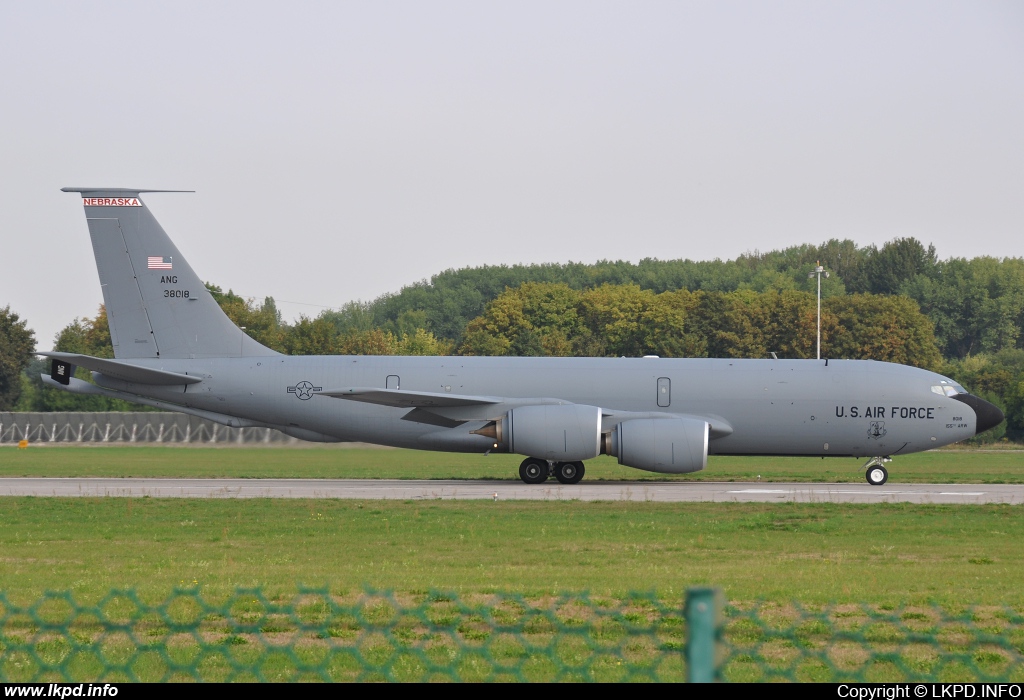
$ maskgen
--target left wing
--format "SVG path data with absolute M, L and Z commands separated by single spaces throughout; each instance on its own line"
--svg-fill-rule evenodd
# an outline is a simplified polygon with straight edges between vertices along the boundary
M 502 403 L 504 399 L 493 397 L 467 396 L 457 394 L 411 391 L 392 389 L 364 388 L 354 387 L 320 392 L 319 395 L 399 408 L 447 408 L 490 405 Z
M 451 428 L 473 420 L 496 420 L 507 411 L 520 406 L 563 404 L 570 402 L 552 398 L 514 398 L 483 396 L 472 396 L 453 394 L 363 387 L 322 391 L 319 395 L 391 407 L 412 409 L 402 417 L 406 420 Z M 613 426 L 620 422 L 640 418 L 667 418 L 690 417 L 709 423 L 710 437 L 714 439 L 725 437 L 733 433 L 733 428 L 723 417 L 712 414 L 673 414 L 662 412 L 640 412 L 609 410 L 602 410 L 603 421 L 606 426 Z

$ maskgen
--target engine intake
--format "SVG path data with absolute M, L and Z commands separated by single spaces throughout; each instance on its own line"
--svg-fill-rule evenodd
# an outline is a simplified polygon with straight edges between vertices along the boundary
M 662 419 L 637 419 L 624 421 L 618 424 L 613 431 L 602 436 L 602 452 L 616 456 L 620 464 L 649 471 L 664 473 L 688 473 L 703 470 L 707 463 L 709 432 L 709 422 L 694 418 L 666 418 Z

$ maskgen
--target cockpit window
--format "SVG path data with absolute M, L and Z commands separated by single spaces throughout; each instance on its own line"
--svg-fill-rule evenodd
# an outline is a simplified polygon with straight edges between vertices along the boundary
M 964 394 L 969 393 L 960 385 L 952 380 L 942 379 L 939 385 L 935 385 L 931 387 L 931 391 L 936 394 L 951 397 L 960 394 Z

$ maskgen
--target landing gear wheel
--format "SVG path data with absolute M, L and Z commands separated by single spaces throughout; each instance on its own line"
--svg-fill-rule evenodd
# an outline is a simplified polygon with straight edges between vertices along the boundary
M 528 484 L 539 484 L 545 482 L 549 476 L 549 468 L 546 461 L 532 458 L 528 458 L 521 463 L 519 470 L 520 477 L 522 481 Z
M 583 462 L 578 461 L 574 462 L 562 462 L 554 464 L 554 474 L 557 480 L 563 484 L 569 485 L 578 483 L 583 477 L 585 473 L 585 468 Z
M 873 486 L 880 486 L 886 483 L 888 476 L 887 470 L 880 465 L 868 467 L 866 474 L 866 479 L 869 484 Z

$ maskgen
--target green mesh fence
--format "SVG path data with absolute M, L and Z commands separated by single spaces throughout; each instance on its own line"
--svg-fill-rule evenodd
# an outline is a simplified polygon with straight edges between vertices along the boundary
M 17 605 L 0 592 L 0 681 L 405 681 L 673 681 L 688 680 L 769 681 L 1021 681 L 1024 677 L 1024 618 L 1018 610 L 980 606 L 955 610 L 936 606 L 889 609 L 852 605 L 811 608 L 793 604 L 726 605 L 719 591 L 694 588 L 684 603 L 636 594 L 619 599 L 575 593 L 541 598 L 507 594 L 476 595 L 408 594 L 371 590 L 343 598 L 322 590 L 302 590 L 290 597 L 268 599 L 260 590 L 240 590 L 227 601 L 210 602 L 195 590 L 177 591 L 160 603 L 145 602 L 133 591 L 113 591 L 96 604 L 82 605 L 67 593 L 51 593 L 28 605 Z
M 953 682 L 1024 681 L 1024 616 L 1020 611 L 998 607 L 977 606 L 954 609 L 938 606 L 912 606 L 890 609 L 859 605 L 837 605 L 818 608 L 762 603 L 749 606 L 728 606 L 724 611 L 725 623 L 721 633 L 720 678 L 732 681 L 770 681 L 779 680 L 841 682 L 847 681 L 880 682 L 910 681 Z
M 617 599 L 570 595 L 535 600 L 509 594 L 459 598 L 442 594 L 408 596 L 371 590 L 349 601 L 321 591 L 302 591 L 288 601 L 268 600 L 259 590 L 242 590 L 226 602 L 211 604 L 195 591 L 179 591 L 160 604 L 146 604 L 133 591 L 114 591 L 96 605 L 80 606 L 68 594 L 49 594 L 30 606 L 16 606 L 0 594 L 0 679 L 7 681 L 165 681 L 188 680 L 225 681 L 585 681 L 682 680 L 684 627 L 681 610 L 648 595 Z

